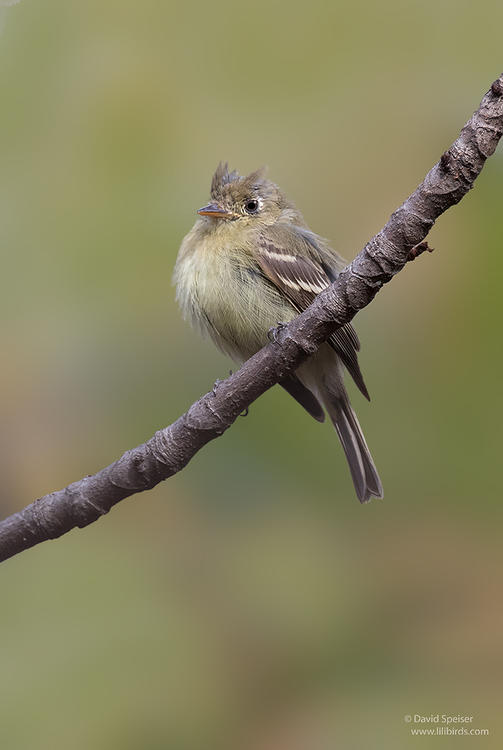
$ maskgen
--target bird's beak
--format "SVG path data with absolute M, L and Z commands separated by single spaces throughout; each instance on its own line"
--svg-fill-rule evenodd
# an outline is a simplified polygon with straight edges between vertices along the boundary
M 203 207 L 198 210 L 197 213 L 202 216 L 208 216 L 223 219 L 231 217 L 231 213 L 226 210 L 216 203 L 211 203 Z

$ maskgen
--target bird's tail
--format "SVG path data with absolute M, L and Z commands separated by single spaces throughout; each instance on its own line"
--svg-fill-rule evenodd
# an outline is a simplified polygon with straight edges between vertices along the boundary
M 352 408 L 347 394 L 343 385 L 340 383 L 336 393 L 326 388 L 322 394 L 324 405 L 334 425 L 344 449 L 357 495 L 361 503 L 368 502 L 372 496 L 383 498 L 382 484 L 372 457 L 355 413 Z

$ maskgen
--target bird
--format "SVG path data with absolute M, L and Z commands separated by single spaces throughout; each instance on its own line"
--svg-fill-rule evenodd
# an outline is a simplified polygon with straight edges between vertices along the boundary
M 220 350 L 241 364 L 268 343 L 270 330 L 292 320 L 335 280 L 347 262 L 329 246 L 329 242 L 310 230 L 301 213 L 277 185 L 267 178 L 264 167 L 243 176 L 220 161 L 211 181 L 210 202 L 198 210 L 198 219 L 180 245 L 173 276 L 177 299 L 184 317 L 204 336 L 209 336 Z M 344 384 L 344 369 L 348 371 L 361 393 L 371 400 L 357 359 L 361 344 L 352 324 L 345 324 L 334 332 L 324 344 L 293 373 L 282 379 L 279 384 L 315 419 L 323 423 L 326 410 L 336 430 L 347 460 L 357 497 L 362 504 L 374 497 L 383 498 L 382 483 Z

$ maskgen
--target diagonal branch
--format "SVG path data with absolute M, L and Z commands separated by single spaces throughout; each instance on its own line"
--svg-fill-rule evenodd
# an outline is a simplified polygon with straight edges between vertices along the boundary
M 0 523 L 0 560 L 4 560 L 45 540 L 57 538 L 75 527 L 83 527 L 95 521 L 125 497 L 151 488 L 181 470 L 206 443 L 222 434 L 255 399 L 297 367 L 323 343 L 335 329 L 351 320 L 358 311 L 370 303 L 376 294 L 408 262 L 429 247 L 421 245 L 437 218 L 466 194 L 481 171 L 487 157 L 493 154 L 503 131 L 503 73 L 492 85 L 474 114 L 453 144 L 430 171 L 416 190 L 392 215 L 385 226 L 343 271 L 329 288 L 317 297 L 311 306 L 288 325 L 277 329 L 273 341 L 252 357 L 234 374 L 214 387 L 173 424 L 159 431 L 147 442 L 127 452 L 119 459 L 93 476 L 88 476 L 59 491 L 44 496 Z

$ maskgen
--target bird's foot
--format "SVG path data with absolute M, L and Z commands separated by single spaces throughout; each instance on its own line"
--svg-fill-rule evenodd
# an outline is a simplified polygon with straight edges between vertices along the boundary
M 278 335 L 281 330 L 285 328 L 288 324 L 285 322 L 278 322 L 276 327 L 271 327 L 268 331 L 268 337 L 269 341 L 276 342 L 278 341 Z

